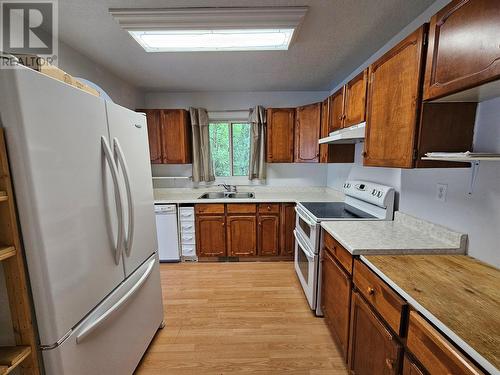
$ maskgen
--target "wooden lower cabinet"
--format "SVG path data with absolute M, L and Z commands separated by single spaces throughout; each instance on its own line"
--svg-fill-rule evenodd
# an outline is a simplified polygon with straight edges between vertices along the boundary
M 232 257 L 249 256 L 253 256 L 257 255 L 256 236 L 256 215 L 241 216 L 227 216 L 227 255 Z
M 217 256 L 217 257 L 226 256 L 226 234 L 225 221 L 226 219 L 224 215 L 214 215 L 210 216 L 196 215 L 196 229 L 197 239 L 196 243 L 198 256 L 204 257 Z
M 281 256 L 293 256 L 295 249 L 295 238 L 293 232 L 295 228 L 296 222 L 295 203 L 284 203 L 281 207 L 281 218 L 280 222 L 281 230 Z
M 259 255 L 266 256 L 274 256 L 279 254 L 280 250 L 280 236 L 279 215 L 263 215 L 259 214 L 258 221 L 258 247 Z
M 363 299 L 357 291 L 353 291 L 351 303 L 351 321 L 349 357 L 349 369 L 351 374 L 361 375 L 394 374 L 399 373 L 400 366 L 402 358 L 402 347 L 396 339 L 396 337 Z
M 405 355 L 403 364 L 403 368 L 402 375 L 424 375 L 424 373 L 422 369 L 407 355 Z
M 349 328 L 350 310 L 352 282 L 350 275 L 345 272 L 337 263 L 329 252 L 325 249 L 323 254 L 322 263 L 322 272 L 321 307 L 328 326 L 333 336 L 340 348 L 345 360 L 347 361 L 348 351 Z

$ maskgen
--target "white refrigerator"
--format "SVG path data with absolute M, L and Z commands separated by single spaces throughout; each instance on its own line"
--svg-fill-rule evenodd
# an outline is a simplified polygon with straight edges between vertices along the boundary
M 16 69 L 0 70 L 0 117 L 5 130 L 17 203 L 45 369 L 47 374 L 61 375 L 98 374 L 132 374 L 163 320 L 163 311 L 158 260 L 152 182 L 149 160 L 146 120 L 144 116 L 99 98 L 20 65 Z

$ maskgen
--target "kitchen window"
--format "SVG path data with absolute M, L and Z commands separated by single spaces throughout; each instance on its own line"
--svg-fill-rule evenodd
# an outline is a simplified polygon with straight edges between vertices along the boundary
M 209 125 L 210 146 L 214 168 L 215 177 L 248 176 L 248 170 L 250 147 L 250 124 L 239 121 L 225 121 L 221 122 L 211 122 Z

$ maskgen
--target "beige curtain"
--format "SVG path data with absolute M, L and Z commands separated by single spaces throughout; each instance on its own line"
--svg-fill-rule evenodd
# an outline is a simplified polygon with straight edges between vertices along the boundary
M 266 180 L 266 165 L 265 161 L 266 149 L 266 111 L 264 107 L 260 106 L 257 106 L 250 110 L 249 120 L 251 127 L 250 132 L 251 136 L 250 143 L 249 177 L 250 180 L 257 179 L 262 180 Z
M 192 132 L 192 151 L 193 155 L 192 166 L 192 174 L 194 183 L 202 181 L 208 182 L 216 180 L 215 179 L 210 149 L 209 134 L 209 122 L 207 110 L 203 108 L 194 108 L 190 107 L 190 112 Z

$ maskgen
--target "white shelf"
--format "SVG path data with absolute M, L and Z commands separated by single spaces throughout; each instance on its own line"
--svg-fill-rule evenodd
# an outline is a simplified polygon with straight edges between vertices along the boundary
M 441 161 L 450 162 L 466 162 L 473 163 L 477 161 L 500 161 L 500 157 L 489 157 L 486 156 L 482 157 L 423 157 L 420 159 L 425 160 Z
M 492 156 L 486 156 L 488 155 L 473 157 L 456 157 L 452 156 L 434 157 L 422 157 L 421 160 L 427 160 L 447 162 L 463 162 L 470 163 L 471 169 L 471 175 L 469 188 L 468 193 L 470 196 L 473 192 L 476 182 L 477 178 L 481 161 L 500 161 L 500 157 L 496 154 L 492 154 Z

